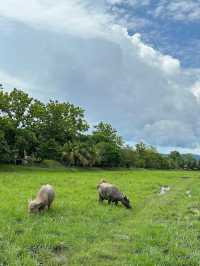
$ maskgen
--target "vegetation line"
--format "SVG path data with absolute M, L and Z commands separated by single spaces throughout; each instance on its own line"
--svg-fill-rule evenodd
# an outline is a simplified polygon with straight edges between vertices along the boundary
M 127 146 L 116 130 L 109 123 L 101 122 L 96 125 L 91 133 L 88 132 L 89 126 L 85 118 L 83 109 L 68 102 L 60 102 L 51 100 L 46 104 L 29 96 L 28 94 L 21 90 L 14 89 L 9 93 L 4 90 L 1 85 L 0 94 L 0 162 L 4 163 L 27 164 L 34 164 L 39 163 L 40 166 L 53 167 L 59 167 L 60 163 L 66 166 L 74 167 L 107 167 L 112 168 L 117 167 L 136 168 L 169 169 L 200 169 L 200 161 L 191 154 L 182 155 L 175 150 L 168 155 L 162 155 L 153 147 L 140 143 L 133 147 Z

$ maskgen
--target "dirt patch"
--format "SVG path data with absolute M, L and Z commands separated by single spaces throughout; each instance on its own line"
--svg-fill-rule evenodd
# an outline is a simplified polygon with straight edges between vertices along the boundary
M 68 265 L 68 257 L 67 259 L 68 246 L 67 248 L 64 244 L 61 244 L 54 246 L 52 251 L 54 254 L 54 259 L 58 265 Z
M 60 244 L 55 246 L 54 245 L 52 252 L 53 250 L 53 253 L 57 254 L 64 253 L 68 251 L 68 246 L 67 248 L 64 244 Z

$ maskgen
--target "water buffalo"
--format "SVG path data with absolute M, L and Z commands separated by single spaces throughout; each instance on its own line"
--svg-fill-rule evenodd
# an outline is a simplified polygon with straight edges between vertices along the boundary
M 99 202 L 102 203 L 104 199 L 105 200 L 108 200 L 108 204 L 111 204 L 109 203 L 114 202 L 116 206 L 117 205 L 119 200 L 126 208 L 132 208 L 129 199 L 122 193 L 121 193 L 115 185 L 111 184 L 104 180 L 103 180 L 97 185 L 97 189 L 99 193 Z
M 36 198 L 33 200 L 29 201 L 28 208 L 29 212 L 32 213 L 38 213 L 46 209 L 49 209 L 54 199 L 55 195 L 55 193 L 53 188 L 51 185 L 47 184 L 42 186 L 37 194 Z

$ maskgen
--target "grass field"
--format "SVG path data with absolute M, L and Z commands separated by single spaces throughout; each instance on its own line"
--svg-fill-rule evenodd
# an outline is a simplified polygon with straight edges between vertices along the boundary
M 0 166 L 0 265 L 19 266 L 46 265 L 92 265 L 96 266 L 101 265 L 111 266 L 115 265 L 166 266 L 196 266 L 200 264 L 200 172 L 186 171 L 149 171 L 145 170 L 115 171 L 92 170 L 88 171 L 59 169 L 44 169 Z M 106 202 L 102 205 L 98 204 L 96 188 L 96 184 L 103 177 L 115 184 L 130 198 L 133 206 L 132 211 L 120 206 L 108 206 Z M 40 215 L 27 215 L 27 200 L 34 197 L 41 184 L 51 183 L 56 191 L 56 198 L 52 208 L 47 212 Z M 169 185 L 172 189 L 164 195 L 158 195 L 159 190 L 161 185 Z M 186 194 L 186 190 L 191 190 L 191 198 Z

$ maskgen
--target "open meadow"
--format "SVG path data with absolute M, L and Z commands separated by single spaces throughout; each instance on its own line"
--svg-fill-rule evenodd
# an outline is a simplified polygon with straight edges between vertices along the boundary
M 161 171 L 139 170 L 118 170 L 114 171 L 66 169 L 62 168 L 54 169 L 28 168 L 9 166 L 0 166 L 0 266 L 6 266 L 65 265 L 89 265 L 152 266 L 196 266 L 200 264 L 200 173 L 192 171 Z M 99 206 L 96 186 L 101 178 L 105 178 L 112 183 L 116 184 L 130 199 L 133 207 L 131 210 L 125 208 L 120 204 L 116 206 L 110 206 L 105 202 Z M 27 213 L 27 203 L 29 198 L 34 198 L 41 185 L 47 183 L 53 185 L 56 192 L 56 197 L 51 209 L 39 215 L 31 215 Z M 160 186 L 168 185 L 171 189 L 165 195 L 159 195 Z

